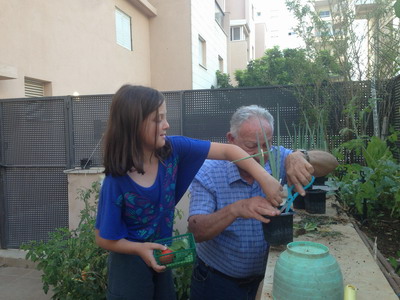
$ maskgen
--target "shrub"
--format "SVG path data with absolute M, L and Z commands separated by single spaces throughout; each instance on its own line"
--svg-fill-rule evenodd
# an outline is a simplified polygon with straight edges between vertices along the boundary
M 98 198 L 100 187 L 100 181 L 95 181 L 90 188 L 78 191 L 80 200 L 84 202 L 85 206 L 80 215 L 80 222 L 77 228 L 73 230 L 66 228 L 59 228 L 54 232 L 50 234 L 50 238 L 47 242 L 39 241 L 32 241 L 21 246 L 21 249 L 27 250 L 26 258 L 34 262 L 38 262 L 37 268 L 43 272 L 42 279 L 44 292 L 47 294 L 51 286 L 54 293 L 52 299 L 74 300 L 79 299 L 92 300 L 106 299 L 107 275 L 107 260 L 108 252 L 96 245 L 94 233 Z M 192 266 L 191 265 L 178 268 L 173 270 L 175 288 L 179 300 L 188 299 L 189 294 Z M 182 218 L 182 211 L 176 210 L 176 217 Z M 95 202 L 91 204 L 88 200 L 95 197 Z M 174 233 L 179 235 L 179 231 Z
M 106 266 L 107 252 L 96 245 L 94 232 L 96 203 L 90 205 L 89 200 L 93 194 L 97 202 L 100 185 L 98 181 L 92 184 L 91 188 L 79 191 L 80 199 L 85 202 L 85 207 L 81 212 L 81 219 L 77 228 L 73 230 L 66 228 L 59 228 L 54 232 L 50 234 L 50 238 L 48 242 L 38 241 L 33 241 L 21 246 L 22 250 L 28 250 L 26 258 L 34 262 L 38 262 L 37 268 L 43 271 L 42 279 L 43 285 L 43 290 L 47 294 L 51 285 L 54 293 L 51 299 L 105 299 L 106 281 Z

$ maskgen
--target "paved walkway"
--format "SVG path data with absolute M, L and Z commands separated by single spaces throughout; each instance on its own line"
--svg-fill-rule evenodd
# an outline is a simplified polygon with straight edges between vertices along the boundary
M 51 293 L 45 294 L 42 288 L 41 276 L 41 272 L 37 270 L 28 268 L 16 267 L 6 267 L 2 266 L 4 267 L 0 267 L 0 300 L 47 300 L 51 299 Z
M 7 250 L 0 250 L 0 300 L 50 300 L 52 293 L 50 292 L 46 295 L 42 289 L 41 272 L 35 269 L 35 263 L 25 260 L 25 252 L 23 251 L 12 249 Z

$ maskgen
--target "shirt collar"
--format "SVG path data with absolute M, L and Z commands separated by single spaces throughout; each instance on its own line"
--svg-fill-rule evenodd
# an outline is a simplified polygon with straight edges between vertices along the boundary
M 228 182 L 230 185 L 234 183 L 234 182 L 241 181 L 246 184 L 248 185 L 248 183 L 240 176 L 239 169 L 236 164 L 232 163 L 229 163 L 227 167 L 227 170 Z

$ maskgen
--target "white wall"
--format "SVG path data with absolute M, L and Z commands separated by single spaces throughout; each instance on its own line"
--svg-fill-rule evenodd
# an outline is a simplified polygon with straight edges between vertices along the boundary
M 212 85 L 216 86 L 216 78 L 215 73 L 219 68 L 219 63 L 218 56 L 222 57 L 224 61 L 224 73 L 227 69 L 227 36 L 215 20 L 215 1 L 211 0 L 192 0 L 191 15 L 192 13 L 192 39 L 191 43 L 192 51 L 193 89 L 209 89 Z M 200 35 L 206 42 L 206 46 L 207 62 L 205 68 L 199 65 L 199 61 L 198 56 L 199 48 L 198 36 Z

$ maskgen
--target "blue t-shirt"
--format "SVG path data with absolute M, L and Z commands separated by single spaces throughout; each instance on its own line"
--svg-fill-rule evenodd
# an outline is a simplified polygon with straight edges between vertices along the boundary
M 100 193 L 96 223 L 96 227 L 99 231 L 102 238 L 110 240 L 126 239 L 137 242 L 149 242 L 172 236 L 174 208 L 185 192 L 199 169 L 207 157 L 211 142 L 192 139 L 180 136 L 172 136 L 168 138 L 172 145 L 172 154 L 166 159 L 159 163 L 157 176 L 153 185 L 149 187 L 143 187 L 135 183 L 128 174 L 116 177 L 109 175 L 104 179 Z
M 255 219 L 238 218 L 217 236 L 210 240 L 198 243 L 196 250 L 199 257 L 207 264 L 225 274 L 237 278 L 241 278 L 264 274 L 267 261 L 268 245 L 264 238 L 262 226 L 261 222 Z M 254 181 L 251 185 L 242 179 L 237 166 L 229 161 L 206 160 L 193 181 L 190 190 L 190 199 L 189 216 L 201 214 L 211 214 L 239 200 L 249 198 L 256 196 L 265 196 L 258 182 Z M 286 183 L 285 161 L 287 156 L 293 151 L 280 146 L 280 177 L 282 180 L 282 185 Z M 271 173 L 271 169 L 268 162 L 265 167 L 268 172 Z

